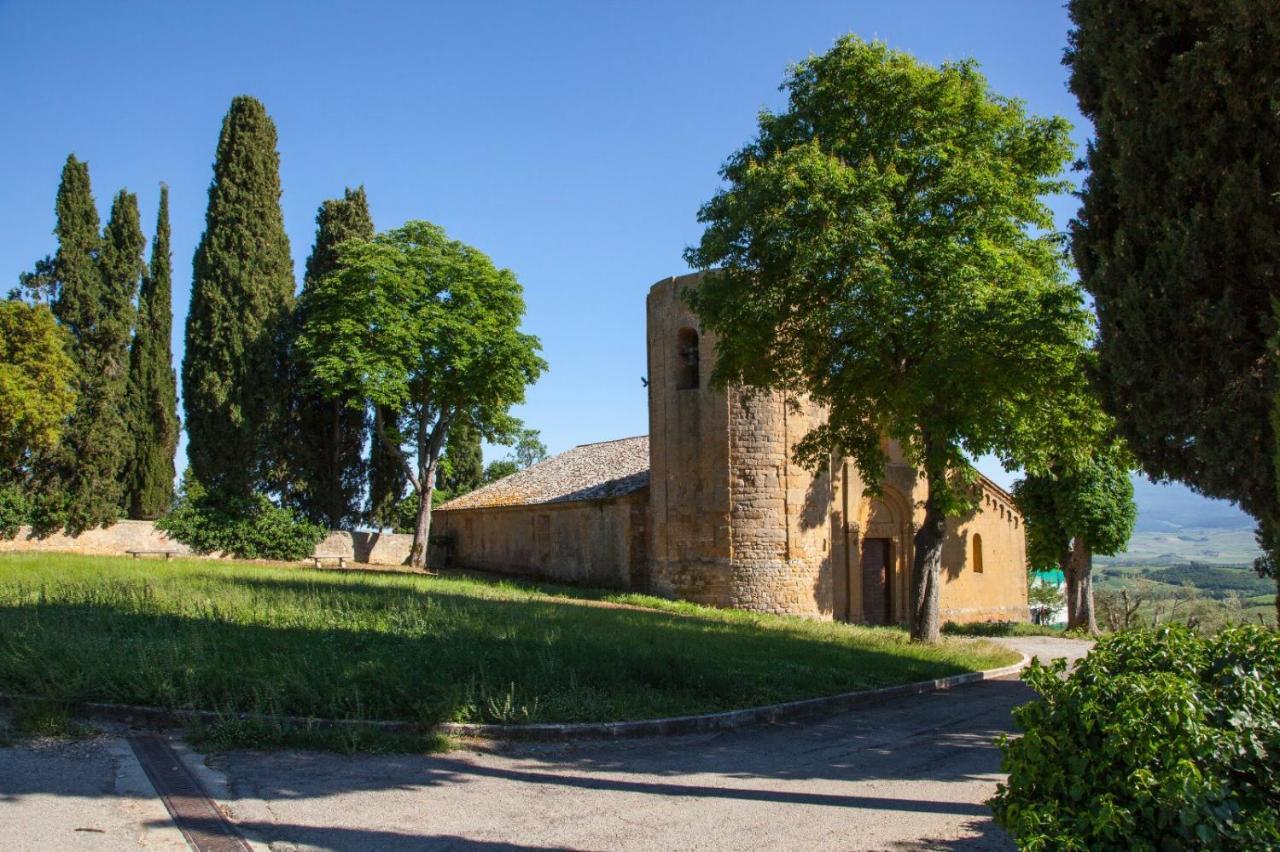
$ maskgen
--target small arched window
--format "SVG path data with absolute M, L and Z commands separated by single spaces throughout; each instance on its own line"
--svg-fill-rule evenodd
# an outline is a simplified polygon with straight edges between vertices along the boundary
M 974 534 L 972 542 L 973 554 L 973 569 L 975 573 L 983 573 L 984 568 L 983 561 L 982 538 L 980 534 Z
M 700 387 L 700 362 L 699 339 L 698 333 L 693 328 L 681 328 L 677 335 L 677 351 L 676 380 L 677 390 L 696 389 Z

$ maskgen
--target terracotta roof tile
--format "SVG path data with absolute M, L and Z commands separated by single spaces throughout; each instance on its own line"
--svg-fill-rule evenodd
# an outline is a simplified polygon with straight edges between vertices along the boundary
M 630 494 L 649 485 L 649 440 L 647 435 L 598 443 L 581 445 L 441 505 L 439 511 L 610 499 Z

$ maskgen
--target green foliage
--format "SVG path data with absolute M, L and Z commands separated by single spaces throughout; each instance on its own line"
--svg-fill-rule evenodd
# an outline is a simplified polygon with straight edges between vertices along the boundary
M 365 520 L 376 528 L 399 527 L 400 507 L 408 487 L 408 478 L 402 460 L 395 455 L 392 448 L 403 446 L 405 440 L 400 428 L 401 418 L 398 412 L 388 406 L 373 406 L 373 421 L 371 425 L 370 455 L 368 469 L 369 482 Z M 386 440 L 378 439 L 380 434 L 386 434 Z
M 1099 319 L 1099 382 L 1104 403 L 1148 475 L 1180 480 L 1207 495 L 1234 500 L 1267 527 L 1275 524 L 1277 438 L 1270 416 L 1276 399 L 1276 272 L 1280 265 L 1280 109 L 1276 108 L 1275 82 L 1280 76 L 1280 39 L 1274 0 L 1150 0 L 1140 3 L 1074 0 L 1068 5 L 1075 25 L 1066 59 L 1080 109 L 1094 123 L 1081 211 L 1072 228 L 1073 250 L 1084 287 L 1093 295 Z
M 292 510 L 274 505 L 263 494 L 241 495 L 207 491 L 187 473 L 179 500 L 173 511 L 157 520 L 156 527 L 200 553 L 218 552 L 248 559 L 300 560 L 309 557 L 327 533 L 324 526 L 307 521 Z
M 122 190 L 115 196 L 106 230 L 100 238 L 96 232 L 97 216 L 89 186 L 87 165 L 68 157 L 57 200 L 59 250 L 55 261 L 58 295 L 53 307 L 56 316 L 73 337 L 72 353 L 78 368 L 77 402 L 58 448 L 42 457 L 37 474 L 46 503 L 58 506 L 51 519 L 72 533 L 113 522 L 121 516 L 124 494 L 124 469 L 129 457 L 129 431 L 124 415 L 130 340 L 136 315 L 133 303 L 144 268 L 142 253 L 145 245 L 135 196 Z
M 398 461 L 421 504 L 411 564 L 424 566 L 431 501 L 441 453 L 452 425 L 465 416 L 485 438 L 499 439 L 513 432 L 516 423 L 508 408 L 524 400 L 525 390 L 545 369 L 537 339 L 518 330 L 525 309 L 521 287 L 512 272 L 496 268 L 484 253 L 447 238 L 440 227 L 414 220 L 369 242 L 348 242 L 338 246 L 339 269 L 317 282 L 305 295 L 306 325 L 298 342 L 299 353 L 311 363 L 313 375 L 326 395 L 400 414 L 394 423 L 379 422 L 378 441 Z
M 1066 279 L 1060 242 L 1043 196 L 1067 187 L 1059 177 L 1072 152 L 1065 119 L 1028 117 L 1020 102 L 995 95 L 972 61 L 929 67 L 903 53 L 847 36 L 827 53 L 794 66 L 784 85 L 789 100 L 785 112 L 761 114 L 757 138 L 730 158 L 721 171 L 727 186 L 698 212 L 707 230 L 685 257 L 697 269 L 716 269 L 689 298 L 703 325 L 718 336 L 713 380 L 813 399 L 829 408 L 829 419 L 800 442 L 797 458 L 815 468 L 834 452 L 853 456 L 868 482 L 882 481 L 885 437 L 898 440 L 909 463 L 925 467 L 930 486 L 926 517 L 917 536 L 912 599 L 931 611 L 912 611 L 912 628 L 937 636 L 936 578 L 945 515 L 961 514 L 974 506 L 968 457 L 990 453 L 1034 469 L 1044 465 L 1049 435 L 1069 431 L 1089 329 L 1080 294 Z
M 1028 562 L 1033 569 L 1046 570 L 1058 568 L 1065 562 L 1073 539 L 1081 538 L 1092 554 L 1111 555 L 1124 551 L 1136 523 L 1137 512 L 1133 488 L 1124 454 L 1112 451 L 1097 453 L 1071 470 L 1057 465 L 1050 473 L 1028 475 L 1014 484 L 1013 494 L 1025 521 Z
M 171 349 L 172 308 L 171 303 L 172 285 L 168 188 L 162 184 L 150 264 L 139 294 L 138 320 L 131 348 L 127 389 L 127 406 L 132 452 L 126 469 L 125 504 L 131 519 L 154 519 L 169 510 L 173 502 L 174 458 L 178 441 L 177 392 Z
M 1210 565 L 1192 562 L 1192 563 L 1158 567 L 1142 568 L 1141 575 L 1148 579 L 1173 586 L 1181 586 L 1186 583 L 1191 583 L 1201 592 L 1212 597 L 1223 597 L 1232 592 L 1244 595 L 1262 595 L 1273 591 L 1274 587 L 1268 580 L 1260 578 L 1242 567 Z
M 310 365 L 291 347 L 289 368 L 293 376 L 289 386 L 293 393 L 289 434 L 283 439 L 287 450 L 287 476 L 292 485 L 286 490 L 287 502 L 312 519 L 335 529 L 354 527 L 360 518 L 360 502 L 367 474 L 363 451 L 368 433 L 366 411 L 360 401 L 342 397 L 328 398 L 310 385 Z M 294 339 L 306 325 L 307 292 L 338 267 L 337 246 L 348 240 L 371 240 L 375 234 L 365 192 L 362 188 L 346 189 L 343 198 L 324 200 L 317 213 L 315 243 L 306 264 L 303 293 L 289 335 Z
M 195 254 L 191 303 L 186 322 L 182 380 L 189 458 L 197 479 L 215 489 L 245 496 L 266 480 L 278 439 L 288 387 L 280 379 L 282 336 L 295 299 L 292 260 L 279 202 L 281 193 L 276 129 L 262 104 L 249 96 L 235 97 L 223 122 L 215 159 L 205 229 Z
M 1280 635 L 1257 627 L 1237 626 L 1207 638 L 1181 627 L 1125 632 L 1103 639 L 1065 680 L 1063 660 L 1046 667 L 1034 662 L 1022 677 L 1041 697 L 1013 711 L 1023 736 L 1000 740 L 1008 779 L 991 803 L 997 822 L 1013 834 L 1022 848 L 1076 850 L 1273 849 L 1280 845 L 1280 653 Z
M 69 337 L 58 326 L 50 310 L 42 305 L 27 305 L 19 300 L 0 301 L 0 398 L 4 401 L 0 408 L 0 471 L 15 471 L 28 466 L 33 453 L 55 448 L 75 403 L 76 367 L 69 354 Z
M 512 459 L 501 459 L 490 463 L 485 469 L 484 476 L 484 483 L 487 484 L 500 480 L 517 472 L 521 469 L 516 461 Z
M 441 462 L 441 471 L 437 483 L 443 499 L 451 499 L 473 491 L 484 483 L 484 466 L 480 435 L 468 418 L 463 417 L 451 428 Z
M 0 481 L 0 539 L 11 539 L 15 537 L 19 527 L 31 523 L 32 505 L 25 489 L 19 483 Z

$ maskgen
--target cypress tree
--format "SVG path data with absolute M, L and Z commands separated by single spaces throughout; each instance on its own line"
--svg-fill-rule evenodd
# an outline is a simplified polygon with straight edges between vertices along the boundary
M 1277 431 L 1271 417 L 1277 391 L 1275 303 L 1280 291 L 1280 116 L 1275 95 L 1280 81 L 1280 37 L 1274 0 L 1224 0 L 1220 2 L 1072 0 L 1068 7 L 1075 26 L 1065 61 L 1072 71 L 1070 85 L 1096 132 L 1088 153 L 1082 208 L 1072 230 L 1073 250 L 1083 285 L 1093 294 L 1099 320 L 1098 377 L 1103 403 L 1146 472 L 1154 478 L 1179 480 L 1209 496 L 1234 500 L 1259 521 L 1263 546 L 1277 553 Z M 1258 568 L 1275 572 L 1275 562 L 1262 561 Z
M 281 342 L 294 297 L 292 261 L 280 206 L 279 160 L 276 129 L 261 103 L 250 96 L 235 97 L 221 127 L 206 217 L 206 228 L 195 253 L 191 303 L 186 324 L 182 380 L 189 459 L 196 478 L 207 487 L 231 494 L 247 495 L 263 482 L 275 431 L 282 418 L 288 392 L 280 372 Z
M 398 446 L 403 445 L 403 436 L 400 426 L 401 419 L 397 412 L 386 406 L 374 406 L 370 446 L 368 507 L 366 518 L 368 522 L 379 529 L 387 527 L 396 528 L 400 519 L 399 504 L 403 500 L 408 483 L 403 464 L 390 452 L 378 437 L 380 431 L 385 432 L 390 442 Z
M 484 482 L 484 467 L 480 434 L 469 417 L 461 417 L 450 430 L 443 458 L 445 462 L 438 486 L 447 500 L 460 496 L 478 488 Z
M 87 166 L 71 156 L 65 165 L 57 202 L 59 249 L 55 262 L 58 296 L 54 304 L 55 314 L 72 335 L 78 375 L 76 405 L 59 448 L 41 464 L 41 487 L 51 525 L 61 525 L 73 533 L 117 520 L 122 509 L 124 468 L 127 461 L 128 429 L 124 413 L 129 341 L 135 314 L 133 302 L 142 272 L 143 238 L 135 196 L 122 190 L 115 196 L 105 234 L 97 235 L 97 215 L 91 193 Z
M 293 434 L 287 440 L 290 448 L 288 465 L 297 489 L 290 502 L 311 519 L 335 529 L 353 526 L 359 519 L 360 503 L 367 472 L 363 453 L 368 430 L 365 411 L 350 407 L 346 398 L 327 398 L 309 386 L 309 364 L 296 357 L 291 367 L 297 378 L 289 384 L 297 395 L 293 405 Z M 362 188 L 346 189 L 343 198 L 325 200 L 317 212 L 315 245 L 305 265 L 304 292 L 295 319 L 294 334 L 306 325 L 306 292 L 338 266 L 337 246 L 348 240 L 371 240 L 375 234 L 365 192 Z
M 171 267 L 168 187 L 162 184 L 149 270 L 143 281 L 139 299 L 137 325 L 130 354 L 128 401 L 132 453 L 126 479 L 126 507 L 132 519 L 153 519 L 166 512 L 172 503 L 175 472 L 174 459 L 178 438 L 176 383 L 171 354 Z

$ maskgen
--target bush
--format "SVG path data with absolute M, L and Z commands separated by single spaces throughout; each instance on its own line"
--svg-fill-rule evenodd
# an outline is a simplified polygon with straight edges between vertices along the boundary
M 1026 849 L 1280 849 L 1280 636 L 1256 626 L 1240 625 L 1207 638 L 1181 626 L 1129 631 L 1102 640 L 1067 679 L 1063 660 L 1045 667 L 1034 662 L 1022 677 L 1042 698 L 1015 709 L 1013 717 L 1025 735 L 999 740 L 1009 778 L 991 802 L 996 819 Z
M 22 488 L 15 484 L 9 483 L 0 483 L 0 539 L 13 539 L 17 534 L 19 527 L 31 522 L 32 507 L 30 501 Z
M 322 525 L 311 523 L 295 512 L 275 505 L 262 494 L 246 497 L 232 496 L 206 491 L 193 480 L 185 478 L 181 496 L 174 510 L 156 522 L 157 527 L 199 553 L 219 552 L 241 558 L 254 559 L 300 560 L 310 556 L 328 532 Z

